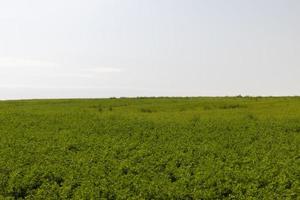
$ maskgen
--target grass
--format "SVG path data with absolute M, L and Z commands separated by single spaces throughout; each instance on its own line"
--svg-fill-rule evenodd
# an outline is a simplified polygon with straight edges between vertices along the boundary
M 7 101 L 0 102 L 0 199 L 148 199 L 298 199 L 300 184 L 300 97 L 257 98 L 259 97 L 206 98 L 154 98 L 69 100 L 41 100 Z

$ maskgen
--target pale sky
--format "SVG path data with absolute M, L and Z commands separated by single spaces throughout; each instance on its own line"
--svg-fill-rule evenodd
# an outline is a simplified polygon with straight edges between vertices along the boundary
M 204 96 L 247 95 L 300 95 L 300 0 L 126 0 L 0 0 L 0 99 L 39 98 L 86 98 L 131 96 Z

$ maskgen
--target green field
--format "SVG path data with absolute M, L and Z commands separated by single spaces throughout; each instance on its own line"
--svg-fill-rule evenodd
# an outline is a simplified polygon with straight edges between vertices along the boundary
M 8 101 L 0 102 L 0 199 L 153 199 L 300 199 L 300 97 L 285 97 L 271 98 L 251 97 L 202 98 L 158 98 L 67 100 L 42 100 Z

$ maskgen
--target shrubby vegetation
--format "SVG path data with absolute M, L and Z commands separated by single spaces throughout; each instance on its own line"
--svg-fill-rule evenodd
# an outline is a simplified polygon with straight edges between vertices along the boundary
M 0 102 L 0 199 L 147 199 L 298 199 L 300 184 L 300 98 L 261 98 L 238 97 L 234 98 L 155 98 L 84 100 L 52 100 L 10 101 Z

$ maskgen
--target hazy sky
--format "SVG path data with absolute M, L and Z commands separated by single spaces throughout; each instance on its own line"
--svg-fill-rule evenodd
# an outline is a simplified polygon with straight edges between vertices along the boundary
M 45 98 L 135 96 L 192 96 L 215 95 L 300 95 L 300 0 L 126 0 L 0 0 L 0 99 L 19 98 Z

